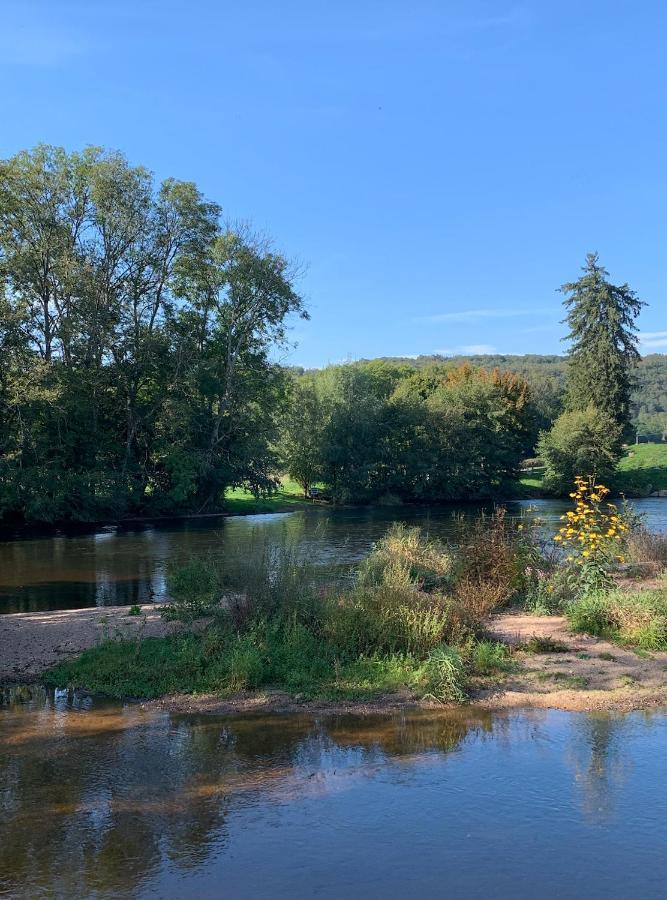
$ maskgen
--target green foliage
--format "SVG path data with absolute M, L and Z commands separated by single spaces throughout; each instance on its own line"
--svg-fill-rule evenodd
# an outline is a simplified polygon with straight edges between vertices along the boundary
M 567 320 L 570 344 L 566 402 L 568 409 L 575 411 L 593 407 L 612 421 L 620 434 L 628 434 L 631 416 L 632 371 L 639 359 L 636 319 L 643 304 L 626 284 L 615 286 L 609 282 L 607 272 L 598 262 L 598 254 L 588 254 L 582 276 L 575 282 L 563 285 L 561 289 L 566 296 Z M 589 468 L 578 471 L 594 471 Z
M 465 681 L 465 672 L 462 657 L 455 649 L 444 646 L 440 646 L 431 651 L 425 663 L 426 689 L 426 697 L 431 696 L 442 702 L 464 702 L 466 698 L 464 687 Z
M 293 273 L 286 260 L 248 232 L 222 228 L 219 207 L 204 198 L 193 184 L 168 179 L 158 186 L 147 169 L 130 166 L 121 155 L 90 147 L 80 154 L 43 146 L 0 162 L 0 515 L 28 520 L 83 520 L 146 513 L 157 514 L 221 509 L 225 487 L 243 485 L 257 494 L 273 491 L 276 483 L 278 424 L 288 380 L 285 371 L 268 360 L 271 349 L 284 343 L 286 319 L 294 313 L 304 315 L 301 302 L 292 285 Z
M 357 502 L 390 498 L 392 502 L 431 501 L 494 496 L 509 489 L 517 474 L 521 458 L 532 448 L 536 434 L 536 415 L 525 380 L 511 374 L 441 366 L 421 371 L 376 362 L 336 366 L 297 377 L 284 429 L 283 454 L 289 473 L 305 486 L 321 479 L 336 502 Z
M 538 444 L 538 452 L 545 464 L 544 489 L 560 495 L 567 493 L 579 473 L 584 472 L 592 474 L 599 480 L 609 483 L 613 478 L 616 466 L 621 454 L 620 429 L 613 419 L 597 409 L 590 407 L 583 410 L 563 413 L 554 423 L 550 431 L 541 434 Z
M 362 697 L 388 690 L 408 689 L 416 698 L 428 695 L 443 702 L 464 700 L 466 674 L 486 675 L 510 670 L 511 656 L 500 644 L 475 638 L 491 608 L 474 597 L 470 609 L 457 594 L 454 572 L 464 571 L 446 548 L 413 530 L 393 528 L 377 546 L 352 583 L 323 586 L 309 562 L 285 534 L 279 542 L 269 542 L 262 532 L 253 543 L 218 559 L 193 560 L 170 571 L 169 586 L 173 601 L 164 616 L 187 623 L 206 614 L 193 633 L 180 632 L 166 638 L 131 641 L 109 641 L 73 660 L 58 665 L 46 677 L 51 685 L 80 687 L 114 696 L 154 696 L 175 691 L 221 693 L 275 686 L 307 696 Z M 517 558 L 524 559 L 524 550 L 517 544 Z M 492 578 L 494 569 L 483 566 Z
M 539 430 L 547 430 L 563 410 L 568 364 L 567 358 L 561 356 L 532 354 L 520 355 L 489 354 L 445 357 L 434 355 L 407 359 L 397 358 L 385 358 L 374 362 L 420 370 L 437 365 L 459 366 L 466 364 L 491 371 L 495 369 L 523 376 L 528 382 L 537 417 L 536 425 Z M 631 410 L 633 425 L 646 432 L 667 434 L 667 355 L 654 353 L 643 357 L 638 363 L 633 375 L 634 385 L 631 396 Z
M 497 641 L 481 640 L 472 645 L 470 653 L 473 672 L 478 675 L 486 676 L 510 671 L 514 668 L 510 648 L 506 645 Z
M 567 612 L 568 618 L 573 630 L 606 637 L 626 645 L 646 650 L 667 650 L 667 588 L 652 590 L 625 591 L 616 590 L 606 594 L 591 595 L 569 606 Z

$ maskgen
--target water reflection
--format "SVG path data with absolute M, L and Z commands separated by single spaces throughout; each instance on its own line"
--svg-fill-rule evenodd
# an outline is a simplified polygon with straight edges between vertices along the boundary
M 90 533 L 23 538 L 0 541 L 0 612 L 27 611 L 109 605 L 143 604 L 164 598 L 166 566 L 169 562 L 210 553 L 224 555 L 226 549 L 248 542 L 253 530 L 262 529 L 275 536 L 287 530 L 292 540 L 300 542 L 310 557 L 324 568 L 345 569 L 362 558 L 395 520 L 420 525 L 432 535 L 447 539 L 455 530 L 454 515 L 477 516 L 481 507 L 468 505 L 463 507 L 328 510 L 320 508 L 284 514 L 182 521 L 153 526 L 105 527 Z M 667 529 L 667 500 L 636 500 L 637 511 L 645 513 L 649 527 Z M 553 528 L 566 505 L 562 501 L 535 501 L 538 514 Z M 508 504 L 510 515 L 521 515 L 529 503 L 518 502 Z
M 650 896 L 667 874 L 663 851 L 667 805 L 662 780 L 667 720 L 662 716 L 595 716 L 537 711 L 498 715 L 468 710 L 383 716 L 288 716 L 227 718 L 175 716 L 134 706 L 101 705 L 63 693 L 53 696 L 33 688 L 6 694 L 0 713 L 0 890 L 12 896 L 308 896 L 404 896 L 408 888 L 427 896 L 533 896 L 536 882 L 542 896 L 571 896 L 564 880 L 577 876 L 577 895 L 602 896 Z

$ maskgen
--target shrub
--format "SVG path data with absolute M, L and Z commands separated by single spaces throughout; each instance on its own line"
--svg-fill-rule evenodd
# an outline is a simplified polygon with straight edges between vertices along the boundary
M 506 645 L 499 642 L 487 640 L 482 640 L 472 645 L 470 653 L 472 670 L 478 675 L 489 675 L 499 672 L 505 672 L 511 670 L 513 666 L 510 648 Z
M 613 628 L 613 623 L 609 613 L 609 608 L 604 594 L 594 594 L 590 593 L 583 596 L 576 601 L 569 604 L 566 609 L 566 614 L 573 631 L 606 637 Z
M 592 472 L 602 481 L 612 478 L 621 455 L 621 430 L 609 416 L 592 406 L 584 410 L 564 413 L 556 419 L 550 431 L 541 433 L 537 448 L 539 457 L 543 459 L 545 465 L 544 488 L 556 494 L 565 494 L 579 472 Z
M 513 522 L 507 517 L 504 509 L 498 508 L 491 517 L 482 517 L 472 524 L 461 523 L 458 536 L 458 551 L 455 569 L 456 580 L 453 593 L 459 604 L 467 610 L 472 619 L 478 626 L 496 609 L 507 604 L 515 597 L 526 592 L 535 576 L 539 552 L 533 536 L 531 524 Z
M 189 622 L 195 619 L 209 614 L 220 601 L 222 594 L 217 575 L 216 567 L 211 560 L 203 559 L 193 559 L 185 563 L 170 567 L 168 571 L 167 582 L 171 603 L 163 607 L 162 614 L 164 618 Z
M 427 659 L 424 668 L 427 694 L 442 702 L 462 702 L 466 699 L 465 688 L 465 671 L 463 661 L 459 653 L 455 650 L 446 646 L 442 646 L 432 650 Z
M 628 563 L 655 571 L 667 567 L 667 534 L 652 533 L 642 524 L 630 531 L 626 543 L 626 556 Z
M 357 582 L 361 587 L 384 585 L 416 586 L 427 591 L 444 589 L 451 585 L 453 569 L 453 563 L 451 553 L 441 542 L 424 537 L 419 528 L 408 528 L 403 524 L 395 523 L 389 530 L 386 536 L 376 544 L 371 553 L 360 565 L 357 574 Z

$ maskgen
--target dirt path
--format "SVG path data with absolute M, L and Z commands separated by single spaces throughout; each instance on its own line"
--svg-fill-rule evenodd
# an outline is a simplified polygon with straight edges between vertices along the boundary
M 588 635 L 575 635 L 568 630 L 565 618 L 558 616 L 534 616 L 523 614 L 503 614 L 493 618 L 488 629 L 489 636 L 517 648 L 527 643 L 531 637 L 549 638 L 565 647 L 565 652 L 529 653 L 516 649 L 515 658 L 520 667 L 519 671 L 502 680 L 497 686 L 481 690 L 478 700 L 485 706 L 504 707 L 527 705 L 577 710 L 627 710 L 667 706 L 667 652 L 644 653 L 636 652 Z
M 140 616 L 128 616 L 129 607 L 111 607 L 31 613 L 0 615 L 0 681 L 32 681 L 49 667 L 62 660 L 79 654 L 107 637 L 135 637 L 140 633 L 144 636 L 158 636 L 168 633 L 170 626 L 161 619 L 158 606 L 145 605 Z

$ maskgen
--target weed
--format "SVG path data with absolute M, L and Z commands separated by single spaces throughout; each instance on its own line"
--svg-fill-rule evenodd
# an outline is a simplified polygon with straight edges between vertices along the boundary
M 463 662 L 459 653 L 455 649 L 443 646 L 431 651 L 424 667 L 426 678 L 426 692 L 425 697 L 433 697 L 442 702 L 463 702 L 466 698 L 464 689 L 465 677 Z
M 563 653 L 570 652 L 570 648 L 564 643 L 548 636 L 543 636 L 533 635 L 520 649 L 527 653 L 536 654 Z
M 135 617 L 141 615 L 141 607 L 137 604 L 132 604 L 129 609 L 127 615 Z

